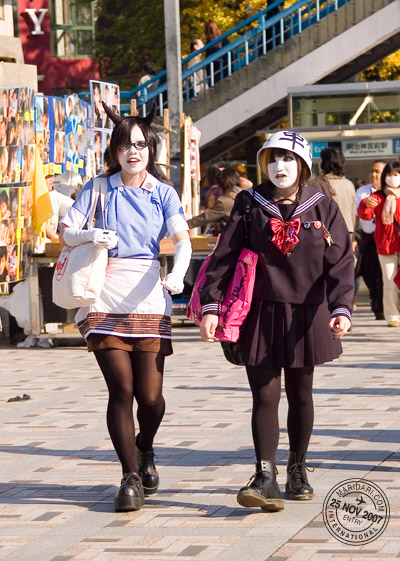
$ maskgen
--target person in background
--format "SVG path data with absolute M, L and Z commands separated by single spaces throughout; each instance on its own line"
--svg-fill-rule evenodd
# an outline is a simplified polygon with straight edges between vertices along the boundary
M 55 176 L 50 170 L 45 177 L 50 197 L 53 210 L 53 215 L 49 220 L 45 222 L 43 236 L 37 236 L 35 243 L 35 253 L 44 253 L 46 244 L 49 243 L 59 243 L 59 239 L 58 226 L 60 221 L 67 213 L 74 202 L 72 198 L 54 189 L 54 182 Z
M 305 184 L 312 171 L 311 149 L 306 140 L 295 131 L 279 131 L 272 135 L 257 154 L 258 163 L 268 180 L 250 191 L 242 191 L 237 195 L 230 218 L 209 261 L 205 283 L 200 293 L 203 315 L 200 331 L 203 340 L 213 342 L 220 312 L 220 304 L 229 285 L 240 253 L 246 241 L 248 230 L 248 248 L 258 253 L 254 292 L 249 313 L 241 329 L 237 346 L 246 369 L 253 400 L 252 429 L 256 458 L 256 471 L 248 484 L 240 489 L 236 500 L 244 507 L 259 507 L 265 511 L 277 511 L 285 508 L 276 478 L 276 455 L 279 439 L 279 423 L 278 410 L 281 393 L 281 370 L 285 375 L 285 387 L 288 404 L 287 427 L 290 445 L 287 468 L 286 495 L 290 500 L 309 500 L 315 495 L 307 477 L 306 456 L 312 431 L 314 414 L 312 391 L 314 367 L 337 358 L 343 352 L 339 339 L 349 330 L 354 288 L 354 267 L 350 241 L 343 217 L 334 201 Z M 248 228 L 245 227 L 244 208 L 251 198 Z
M 354 215 L 355 197 L 355 188 L 353 183 L 345 177 L 344 165 L 345 163 L 345 157 L 340 149 L 333 147 L 326 147 L 321 152 L 320 168 L 323 179 L 328 186 L 330 196 L 336 201 L 343 216 L 350 236 L 353 242 L 355 217 Z
M 46 244 L 51 243 L 59 243 L 59 232 L 58 228 L 60 220 L 65 216 L 75 200 L 54 189 L 54 176 L 53 172 L 49 170 L 45 177 L 50 197 L 53 210 L 53 215 L 49 220 L 44 223 L 41 235 L 35 235 L 34 254 L 45 254 L 46 250 Z M 67 320 L 67 312 L 55 305 L 52 301 L 52 283 L 55 267 L 41 266 L 38 269 L 38 276 L 40 293 L 41 299 L 43 323 L 60 323 Z M 49 338 L 36 333 L 31 333 L 22 341 L 17 344 L 17 347 L 22 348 L 40 347 L 47 348 L 51 346 Z
M 156 74 L 156 67 L 152 62 L 146 61 L 143 65 L 143 71 L 144 73 L 139 80 L 137 86 L 141 86 L 153 78 Z M 148 93 L 158 88 L 159 84 L 159 80 L 156 80 L 150 83 L 146 88 L 147 92 Z M 145 105 L 146 112 L 150 111 L 154 101 L 150 100 Z M 142 88 L 136 93 L 139 102 L 144 95 Z
M 224 76 L 227 75 L 227 63 L 228 59 L 227 55 L 224 55 L 214 61 L 214 71 L 212 76 L 211 71 L 208 66 L 208 85 L 212 86 L 212 78 L 214 83 L 214 84 L 223 79 Z M 209 19 L 205 24 L 206 45 L 213 42 L 221 36 L 221 33 L 215 21 Z M 226 37 L 225 38 L 207 48 L 206 53 L 206 58 L 217 52 L 230 43 Z
M 156 111 L 156 106 L 147 117 L 120 117 L 104 104 L 105 110 L 115 125 L 111 136 L 110 149 L 111 165 L 107 175 L 106 214 L 98 208 L 94 229 L 84 230 L 91 203 L 93 179 L 86 184 L 63 221 L 63 239 L 71 247 L 92 241 L 107 248 L 109 252 L 106 278 L 100 296 L 94 305 L 79 309 L 75 319 L 80 332 L 87 342 L 89 351 L 93 351 L 108 388 L 107 426 L 122 469 L 121 485 L 115 496 L 114 505 L 116 511 L 137 511 L 144 505 L 144 494 L 156 493 L 159 483 L 159 476 L 154 463 L 153 443 L 165 411 L 165 402 L 162 392 L 165 357 L 172 354 L 171 329 L 172 294 L 182 293 L 184 286 L 184 277 L 191 260 L 191 246 L 187 225 L 179 197 L 175 189 L 164 182 L 164 176 L 156 162 L 157 136 L 151 127 Z M 174 245 L 175 259 L 172 271 L 161 281 L 158 257 L 161 239 L 168 234 Z M 132 406 L 136 400 L 139 432 L 135 437 L 135 425 Z
M 381 177 L 381 188 L 360 202 L 358 209 L 358 216 L 364 220 L 372 220 L 375 216 L 375 241 L 383 278 L 383 308 L 388 327 L 400 327 L 399 291 L 394 280 L 399 269 L 400 259 L 400 180 L 400 161 L 394 160 L 385 165 Z
M 370 183 L 359 187 L 356 192 L 355 197 L 356 229 L 358 256 L 356 268 L 356 275 L 362 277 L 369 291 L 372 312 L 377 320 L 381 320 L 385 319 L 383 311 L 383 287 L 382 274 L 376 247 L 374 235 L 375 229 L 375 224 L 374 220 L 364 220 L 358 217 L 357 212 L 360 202 L 372 194 L 381 189 L 381 176 L 386 163 L 380 159 L 373 162 L 369 175 Z
M 218 198 L 222 193 L 221 189 L 217 183 L 217 176 L 220 171 L 225 168 L 221 165 L 215 164 L 213 163 L 208 167 L 206 175 L 207 181 L 209 187 L 205 194 L 204 201 L 204 207 L 207 209 L 213 209 Z
M 195 73 L 196 79 L 196 89 L 194 83 L 194 75 L 189 76 L 188 80 L 189 90 L 189 97 L 193 97 L 195 91 L 196 91 L 196 95 L 205 90 L 205 82 L 204 69 L 200 69 Z M 200 39 L 196 39 L 191 42 L 191 53 L 201 50 L 204 46 L 204 42 Z M 187 69 L 192 68 L 201 62 L 202 58 L 202 54 L 198 54 L 189 60 L 187 64 Z
M 215 203 L 213 209 L 207 209 L 199 215 L 188 220 L 188 224 L 190 229 L 198 227 L 203 227 L 214 223 L 214 229 L 213 227 L 209 235 L 218 235 L 222 230 L 228 221 L 237 193 L 241 192 L 240 181 L 240 175 L 234 168 L 226 168 L 218 172 L 216 179 L 218 187 L 222 191 Z

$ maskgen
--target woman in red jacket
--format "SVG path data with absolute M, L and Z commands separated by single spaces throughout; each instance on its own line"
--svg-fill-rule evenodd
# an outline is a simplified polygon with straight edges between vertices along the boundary
M 385 318 L 389 327 L 400 327 L 399 292 L 394 280 L 399 267 L 400 257 L 400 161 L 395 160 L 386 164 L 381 177 L 381 190 L 374 193 L 366 199 L 362 200 L 358 208 L 358 216 L 365 220 L 371 220 L 375 217 L 376 228 L 375 233 L 375 240 L 383 278 L 383 304 Z

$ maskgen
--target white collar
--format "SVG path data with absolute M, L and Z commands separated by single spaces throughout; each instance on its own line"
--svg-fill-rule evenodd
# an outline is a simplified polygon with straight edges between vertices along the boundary
M 152 191 L 156 186 L 159 181 L 146 170 L 146 177 L 143 183 L 140 188 L 148 191 Z M 112 188 L 117 188 L 123 186 L 125 186 L 122 180 L 121 171 L 120 171 L 110 176 L 110 183 Z

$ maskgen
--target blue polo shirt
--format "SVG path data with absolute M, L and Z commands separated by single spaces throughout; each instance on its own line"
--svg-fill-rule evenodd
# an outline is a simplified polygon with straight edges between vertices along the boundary
M 146 178 L 141 187 L 128 187 L 123 184 L 120 171 L 108 178 L 108 190 L 105 198 L 104 225 L 100 202 L 98 204 L 95 215 L 95 227 L 117 231 L 118 237 L 118 243 L 115 249 L 109 250 L 109 257 L 156 259 L 159 253 L 161 239 L 167 235 L 171 238 L 175 233 L 189 229 L 185 219 L 179 196 L 174 188 L 160 181 L 148 173 Z M 67 227 L 83 228 L 89 215 L 93 181 L 91 179 L 84 187 L 68 213 L 62 221 Z

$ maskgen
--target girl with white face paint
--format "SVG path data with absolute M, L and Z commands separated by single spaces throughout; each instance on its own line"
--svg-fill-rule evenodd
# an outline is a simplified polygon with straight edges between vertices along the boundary
M 274 185 L 277 193 L 283 201 L 293 201 L 292 196 L 298 192 L 299 188 L 299 177 L 301 166 L 299 161 L 294 153 L 287 150 L 273 149 L 271 151 L 271 159 L 267 166 L 268 176 L 270 180 Z
M 159 476 L 154 463 L 153 443 L 164 414 L 165 404 L 162 392 L 165 356 L 172 354 L 171 335 L 171 295 L 183 292 L 183 280 L 191 259 L 191 246 L 187 225 L 178 194 L 173 187 L 164 181 L 165 177 L 156 163 L 157 136 L 150 125 L 155 115 L 155 109 L 145 117 L 120 117 L 103 104 L 106 115 L 115 123 L 110 142 L 110 168 L 107 172 L 107 191 L 104 207 L 104 220 L 99 208 L 96 213 L 96 227 L 89 230 L 84 229 L 91 202 L 92 181 L 85 186 L 70 211 L 63 220 L 64 225 L 63 238 L 69 246 L 91 241 L 105 246 L 109 249 L 106 279 L 98 301 L 88 308 L 80 308 L 75 319 L 82 335 L 87 341 L 89 351 L 93 351 L 108 388 L 107 426 L 121 465 L 123 477 L 114 501 L 115 511 L 131 511 L 140 509 L 144 503 L 144 495 L 155 493 L 159 485 Z M 163 280 L 160 276 L 160 265 L 158 259 L 161 239 L 168 234 L 174 244 L 175 256 L 173 269 Z M 135 399 L 137 406 L 138 433 L 136 432 L 132 407 Z
M 400 216 L 400 161 L 396 160 L 387 164 L 383 170 L 381 177 L 381 189 L 362 201 L 358 208 L 358 215 L 365 220 L 372 220 L 375 216 L 375 239 L 383 280 L 383 304 L 385 319 L 389 327 L 400 327 L 399 284 L 396 277 L 399 271 L 400 257 L 400 236 L 399 232 Z
M 279 435 L 278 408 L 281 390 L 281 374 L 284 369 L 286 392 L 289 406 L 287 427 L 290 447 L 287 467 L 286 496 L 294 500 L 308 500 L 315 496 L 307 478 L 306 456 L 313 425 L 312 383 L 314 366 L 336 359 L 342 351 L 339 339 L 349 330 L 354 288 L 354 265 L 350 240 L 344 220 L 335 201 L 305 184 L 312 173 L 311 149 L 306 140 L 294 131 L 279 131 L 271 136 L 258 153 L 257 161 L 268 180 L 255 188 L 239 193 L 236 197 L 232 212 L 209 263 L 206 282 L 201 293 L 203 316 L 200 333 L 204 340 L 212 342 L 218 325 L 219 305 L 230 282 L 238 256 L 246 240 L 244 223 L 245 207 L 250 205 L 248 232 L 249 248 L 258 254 L 254 292 L 249 313 L 241 329 L 237 347 L 245 366 L 253 398 L 252 429 L 256 460 L 256 470 L 250 484 L 240 489 L 236 500 L 244 507 L 260 507 L 265 511 L 277 511 L 285 508 L 276 478 L 275 465 Z

